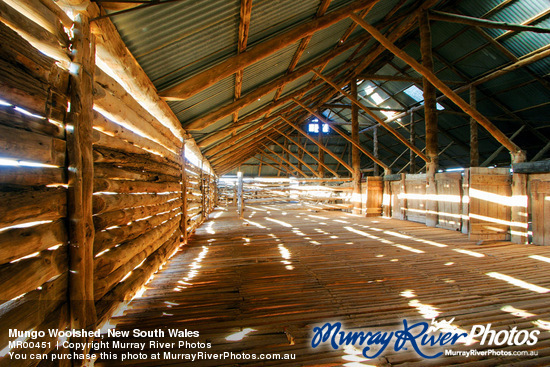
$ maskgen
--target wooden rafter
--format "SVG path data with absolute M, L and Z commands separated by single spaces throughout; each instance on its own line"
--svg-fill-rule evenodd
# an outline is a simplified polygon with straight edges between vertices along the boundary
M 221 119 L 234 113 L 254 102 L 265 95 L 309 73 L 315 68 L 327 61 L 329 61 L 358 44 L 362 40 L 368 38 L 364 35 L 353 40 L 339 48 L 331 51 L 317 58 L 305 65 L 292 72 L 274 79 L 266 83 L 241 97 L 233 102 L 218 108 L 194 119 L 184 127 L 188 130 L 201 130 L 213 124 Z M 262 108 L 263 111 L 268 111 L 287 102 L 289 98 L 284 98 L 276 101 L 272 101 L 269 105 Z M 318 83 L 313 85 L 307 85 L 300 90 L 292 93 L 294 96 L 305 93 L 318 85 Z M 338 72 L 336 71 L 330 74 Z
M 238 55 L 246 50 L 248 38 L 250 24 L 252 5 L 252 0 L 241 0 L 240 15 L 239 35 L 238 44 Z M 239 69 L 235 74 L 235 84 L 234 99 L 237 100 L 240 98 L 242 89 L 243 75 L 243 69 Z M 233 113 L 233 120 L 235 123 L 238 119 L 238 112 Z
M 294 54 L 292 59 L 287 70 L 287 75 L 293 72 L 295 68 L 308 46 L 310 41 L 314 34 L 310 34 L 302 39 L 298 48 Z M 325 14 L 326 11 L 332 0 L 322 0 L 319 6 L 315 17 L 317 18 Z M 282 93 L 284 86 L 277 87 L 277 89 L 273 98 L 273 101 L 277 101 Z
M 304 131 L 299 127 L 288 120 L 284 118 L 282 118 L 284 121 L 305 137 L 312 142 L 321 150 L 327 153 L 328 154 L 338 162 L 342 164 L 350 173 L 353 173 L 353 170 L 351 166 L 350 166 L 329 150 L 319 142 L 313 138 Z
M 262 144 L 263 148 L 280 159 L 280 160 L 284 162 L 291 167 L 297 172 L 303 176 L 304 177 L 309 177 L 304 172 L 283 156 L 283 155 L 276 152 L 268 146 L 264 144 Z
M 486 28 L 503 29 L 514 31 L 528 31 L 538 33 L 550 33 L 550 29 L 546 28 L 527 25 L 510 23 L 479 18 L 433 10 L 430 10 L 429 15 L 429 19 L 450 22 L 482 27 Z M 526 23 L 533 22 L 531 20 Z
M 195 75 L 180 83 L 160 93 L 162 97 L 173 100 L 177 100 L 186 99 L 205 89 L 226 77 L 258 61 L 295 42 L 308 35 L 320 30 L 328 27 L 346 18 L 353 12 L 363 8 L 375 0 L 356 0 L 350 4 L 326 15 L 315 19 L 297 26 L 285 32 L 266 41 L 256 45 L 251 49 L 240 54 L 232 57 L 206 70 Z
M 301 102 L 295 99 L 294 98 L 294 102 L 299 105 L 307 111 L 312 115 L 316 117 L 321 122 L 326 124 L 334 131 L 340 135 L 358 149 L 364 154 L 381 166 L 385 168 L 390 168 L 386 164 L 377 158 L 371 153 L 364 149 L 360 144 L 356 142 L 344 132 L 340 130 L 340 129 L 318 113 L 315 112 L 309 108 Z
M 418 83 L 422 83 L 422 78 L 417 78 L 408 76 L 392 75 L 381 75 L 373 74 L 359 73 L 358 78 L 369 80 L 394 81 L 400 81 Z M 463 82 L 448 80 L 441 80 L 446 84 L 460 84 L 460 85 L 464 84 Z
M 312 173 L 318 177 L 322 177 L 313 168 L 302 159 L 298 156 L 292 152 L 286 147 L 274 139 L 267 137 L 270 141 L 278 146 L 285 152 L 296 159 L 301 165 L 303 165 L 309 169 Z
M 306 153 L 312 158 L 316 161 L 317 164 L 322 166 L 328 171 L 332 173 L 335 177 L 339 177 L 339 175 L 327 165 L 323 162 L 318 159 L 315 155 L 307 150 L 306 147 L 302 147 L 300 143 L 295 141 L 288 135 L 284 133 L 276 128 L 272 128 L 276 131 L 298 147 L 302 152 L 302 153 Z
M 405 138 L 398 132 L 394 128 L 387 124 L 379 117 L 360 102 L 354 97 L 340 88 L 333 82 L 321 74 L 316 71 L 314 71 L 316 75 L 334 88 L 340 93 L 348 98 L 352 103 L 360 108 L 368 114 L 372 118 L 387 130 L 391 133 L 400 141 L 415 152 L 419 157 L 426 161 L 428 160 L 425 155 L 417 148 L 409 143 L 409 141 Z M 383 167 L 386 165 L 375 162 Z
M 404 61 L 428 80 L 432 84 L 450 99 L 466 113 L 476 120 L 481 125 L 500 143 L 503 145 L 512 153 L 514 161 L 520 161 L 524 159 L 524 152 L 493 124 L 484 116 L 475 109 L 474 109 L 452 90 L 442 82 L 430 71 L 405 52 L 397 47 L 374 27 L 356 16 L 352 13 L 351 18 L 360 25 L 392 53 Z

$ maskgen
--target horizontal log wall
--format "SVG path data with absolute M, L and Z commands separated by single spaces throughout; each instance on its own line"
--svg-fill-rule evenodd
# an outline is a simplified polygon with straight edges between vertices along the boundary
M 71 236 L 69 214 L 76 206 L 70 201 L 70 167 L 81 167 L 70 161 L 78 155 L 68 138 L 75 116 L 67 112 L 75 91 L 71 89 L 73 75 L 69 73 L 68 37 L 64 32 L 52 34 L 5 4 L 0 5 L 0 158 L 6 163 L 0 166 L 0 290 L 0 329 L 39 330 L 71 327 L 71 307 L 69 269 L 71 254 L 68 250 Z M 94 102 L 94 110 L 88 110 L 93 128 L 89 148 L 93 155 L 93 192 L 90 212 L 79 214 L 93 216 L 93 246 L 93 277 L 86 278 L 86 286 L 93 290 L 97 322 L 89 327 L 96 329 L 123 303 L 131 299 L 161 266 L 182 244 L 183 232 L 191 233 L 206 219 L 217 203 L 216 178 L 182 157 L 184 143 L 129 95 L 123 87 L 99 69 L 95 69 L 93 87 L 88 91 Z M 37 365 L 40 359 L 16 361 L 1 357 L 0 366 Z M 57 15 L 44 6 L 41 14 L 57 23 L 56 29 L 63 29 Z M 0 335 L 0 350 L 5 348 L 10 340 L 6 331 Z M 19 351 L 48 354 L 48 348 Z
M 7 161 L 0 168 L 0 295 L 0 330 L 4 331 L 0 336 L 0 350 L 8 346 L 8 329 L 31 330 L 42 330 L 52 327 L 64 328 L 69 324 L 68 309 L 68 263 L 67 196 L 66 136 L 63 124 L 67 108 L 69 72 L 58 66 L 55 60 L 39 52 L 4 23 L 0 23 L 0 101 L 0 158 Z M 0 366 L 17 366 L 19 362 L 2 358 Z M 36 348 L 33 352 L 48 353 L 50 348 Z M 47 337 L 36 341 L 48 341 Z
M 212 211 L 217 203 L 217 187 L 215 179 L 211 174 L 207 174 L 198 167 L 193 165 L 186 158 L 185 162 L 186 184 L 187 214 L 186 218 L 187 222 L 186 226 L 188 235 L 192 234 L 204 221 Z

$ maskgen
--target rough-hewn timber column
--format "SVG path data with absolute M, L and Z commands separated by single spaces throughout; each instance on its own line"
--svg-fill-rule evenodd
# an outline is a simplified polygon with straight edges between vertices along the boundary
M 323 141 L 322 130 L 322 121 L 319 120 L 318 125 L 319 126 L 317 139 L 319 143 L 319 144 L 324 145 Z M 318 153 L 318 159 L 319 161 L 324 163 L 325 162 L 324 157 L 324 150 L 323 150 L 319 148 Z M 324 177 L 324 169 L 323 165 L 319 164 L 318 167 L 318 171 L 319 177 Z
M 373 155 L 377 158 L 379 158 L 379 144 L 378 139 L 379 129 L 379 125 L 376 125 L 373 130 Z M 380 174 L 380 166 L 374 162 L 374 168 L 373 175 L 375 176 L 379 176 Z
M 479 157 L 478 136 L 478 124 L 472 117 L 470 120 L 470 167 L 479 167 Z M 474 108 L 476 108 L 476 91 L 475 86 L 470 86 L 470 105 Z
M 353 214 L 361 214 L 362 201 L 361 194 L 361 188 L 360 153 L 359 149 L 352 145 L 352 166 L 354 171 L 353 176 L 353 190 L 352 194 Z M 360 144 L 359 139 L 359 134 L 358 107 L 356 104 L 352 104 L 351 115 L 351 138 L 358 144 Z M 355 77 L 350 81 L 351 95 L 357 100 L 357 81 Z
M 437 197 L 437 189 L 435 179 L 435 175 L 438 168 L 438 134 L 437 117 L 435 88 L 424 76 L 423 81 L 423 87 L 424 101 L 426 154 L 428 158 L 426 165 L 426 211 L 426 225 L 435 227 L 437 223 L 438 202 L 434 199 Z M 431 34 L 428 16 L 427 12 L 421 12 L 419 15 L 419 24 L 421 47 L 422 63 L 425 68 L 432 72 L 433 66 L 431 38 Z
M 241 171 L 240 170 L 237 174 L 237 186 L 236 184 L 237 190 L 237 209 L 239 217 L 240 218 L 244 217 L 243 216 L 243 204 L 244 206 L 243 199 L 243 175 Z
M 415 145 L 416 135 L 415 129 L 414 126 L 414 113 L 412 110 L 410 113 L 409 134 L 409 140 L 411 144 L 411 145 Z M 410 163 L 409 172 L 412 174 L 414 174 L 416 170 L 415 157 L 414 151 L 410 149 L 409 165 Z
M 67 133 L 68 185 L 69 251 L 70 262 L 69 273 L 70 327 L 74 329 L 94 330 L 96 321 L 93 285 L 93 245 L 95 232 L 92 217 L 93 169 L 92 135 L 93 103 L 92 96 L 93 78 L 95 67 L 95 48 L 88 17 L 79 13 L 74 22 L 74 36 L 72 41 L 73 57 L 73 66 L 70 78 L 70 109 L 66 119 Z M 72 338 L 73 341 L 85 342 L 87 338 Z M 84 347 L 83 350 L 73 350 L 78 353 L 88 352 L 89 348 Z

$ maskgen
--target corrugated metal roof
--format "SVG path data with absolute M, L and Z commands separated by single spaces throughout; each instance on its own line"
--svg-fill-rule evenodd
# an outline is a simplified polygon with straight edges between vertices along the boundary
M 235 54 L 237 50 L 236 46 L 238 34 L 239 16 L 240 7 L 238 1 L 213 0 L 205 1 L 184 0 L 168 5 L 159 5 L 117 16 L 113 19 L 123 39 L 151 79 L 160 90 L 169 87 L 191 75 Z
M 240 1 L 206 0 L 182 0 L 170 4 L 157 6 L 116 16 L 113 20 L 127 45 L 159 90 L 166 89 L 236 54 L 240 16 Z M 460 24 L 432 21 L 432 43 L 437 56 L 433 61 L 438 78 L 458 81 L 475 78 L 512 61 L 471 28 Z M 543 104 L 550 99 L 550 91 L 539 82 L 522 85 L 533 79 L 533 74 L 541 76 L 550 74 L 550 57 L 478 86 L 478 109 L 489 116 L 507 116 L 504 109 L 519 111 L 516 116 L 532 121 L 544 121 L 550 113 L 550 106 Z M 248 48 L 313 19 L 322 0 L 253 0 Z M 231 75 L 184 101 L 168 103 L 184 125 L 196 118 L 232 102 L 234 97 L 235 77 Z M 295 42 L 244 69 L 242 93 L 246 94 L 261 85 L 285 74 L 299 44 Z M 353 23 L 349 18 L 314 34 L 299 62 L 298 67 L 333 49 L 343 34 Z M 488 18 L 513 23 L 521 23 L 550 8 L 549 0 L 515 0 Z M 513 54 L 520 57 L 550 44 L 550 35 L 530 32 L 514 32 L 499 41 Z M 447 110 L 439 114 L 439 126 L 465 145 L 469 142 L 468 118 L 461 116 L 460 111 L 450 101 L 444 101 Z M 376 92 L 386 100 L 379 105 L 386 107 L 398 108 L 414 106 L 419 103 L 402 91 L 413 84 L 409 82 L 377 82 Z M 504 0 L 462 0 L 457 2 L 443 1 L 440 6 L 455 8 L 442 10 L 480 17 Z M 391 61 L 399 70 L 389 64 L 367 72 L 380 74 L 420 76 L 401 60 L 384 53 L 376 65 L 384 65 L 380 61 Z M 382 0 L 377 2 L 365 19 L 372 24 L 382 20 L 401 0 Z M 382 158 L 390 163 L 405 147 L 390 135 L 380 132 L 379 140 L 388 154 Z M 452 145 L 440 159 L 442 165 L 456 165 L 456 159 L 468 163 L 468 153 L 461 145 Z M 276 91 L 272 91 L 239 111 L 239 117 L 245 116 L 269 104 Z M 498 144 L 482 128 L 480 152 L 488 155 L 498 148 Z M 282 96 L 286 95 L 308 84 L 314 74 L 310 73 L 284 86 Z M 192 134 L 198 138 L 231 124 L 233 116 L 227 116 L 204 130 Z M 328 73 L 343 64 L 356 51 L 352 48 L 330 61 L 324 72 Z M 517 130 L 518 124 L 512 115 L 510 122 L 496 119 L 495 124 L 507 134 Z M 404 42 L 406 52 L 420 60 L 418 41 Z M 327 13 L 349 4 L 354 0 L 331 0 Z M 337 144 L 336 152 L 342 151 L 344 144 L 339 137 L 331 136 L 331 144 Z M 506 31 L 496 29 L 483 29 L 490 36 L 497 37 Z M 337 121 L 350 118 L 350 109 L 340 111 L 342 118 L 331 115 Z M 358 57 L 366 57 L 367 50 L 377 42 L 372 40 L 360 52 Z M 550 16 L 535 23 L 550 28 Z M 444 134 L 440 136 L 440 148 L 444 147 L 450 140 Z M 373 142 L 364 135 L 361 142 L 370 149 Z M 369 118 L 362 115 L 359 122 L 365 126 L 371 123 Z M 423 123 L 419 121 L 414 129 L 422 136 Z M 496 161 L 504 161 L 510 158 L 505 151 Z M 408 0 L 401 9 L 414 5 L 416 0 Z M 355 27 L 353 35 L 366 32 L 360 27 Z M 418 38 L 418 30 L 409 34 L 409 38 Z M 394 123 L 407 138 L 408 132 Z M 522 133 L 517 139 L 520 145 L 525 137 Z M 452 70 L 446 64 L 452 64 L 457 72 Z M 538 104 L 543 105 L 534 109 L 528 108 Z M 386 117 L 380 112 L 375 112 L 381 118 Z M 422 116 L 423 112 L 419 110 L 415 115 Z M 409 123 L 406 116 L 402 123 Z M 341 103 L 350 103 L 344 98 Z M 402 10 L 395 16 L 407 12 Z M 407 155 L 401 162 L 409 160 Z
M 243 78 L 243 94 L 252 90 L 265 83 L 285 74 L 288 68 L 289 63 L 297 49 L 300 42 L 297 42 L 286 47 L 278 51 L 258 62 L 244 69 Z
M 251 46 L 258 42 L 274 36 L 282 31 L 290 28 L 307 21 L 313 19 L 320 2 L 319 0 L 302 0 L 298 1 L 292 0 L 254 0 L 253 4 L 250 27 L 249 40 L 248 44 Z

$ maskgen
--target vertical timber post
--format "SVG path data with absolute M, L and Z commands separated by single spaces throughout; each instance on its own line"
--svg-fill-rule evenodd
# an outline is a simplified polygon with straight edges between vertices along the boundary
M 362 203 L 361 190 L 360 152 L 358 148 L 352 145 L 352 157 L 353 179 L 353 189 L 352 196 L 353 214 L 361 214 Z M 352 104 L 351 115 L 351 138 L 359 145 L 359 136 L 358 107 L 356 104 Z M 357 82 L 356 78 L 352 78 L 350 82 L 352 96 L 357 99 Z
M 426 169 L 426 176 L 427 180 L 426 185 L 426 226 L 436 227 L 438 219 L 437 212 L 438 212 L 437 191 L 435 179 L 435 175 L 438 167 L 438 142 L 437 138 L 438 132 L 436 106 L 436 99 L 435 88 L 424 76 L 423 81 L 423 90 L 425 106 L 426 154 L 428 158 Z M 432 47 L 430 26 L 427 11 L 422 11 L 419 16 L 419 24 L 421 45 L 422 63 L 424 67 L 431 71 L 433 70 Z
M 513 204 L 511 208 L 511 225 L 510 229 L 511 233 L 511 242 L 521 244 L 528 244 L 528 199 L 527 174 L 517 173 L 513 172 L 512 181 L 512 194 Z M 512 163 L 520 163 L 526 161 L 526 155 L 524 151 L 520 151 L 512 154 Z
M 318 140 L 319 144 L 323 145 L 322 132 L 322 123 L 320 120 L 318 123 L 319 128 L 318 135 Z M 318 158 L 320 162 L 325 163 L 324 156 L 324 152 L 325 151 L 320 148 L 318 148 Z M 318 172 L 320 176 L 320 177 L 324 177 L 324 168 L 320 163 L 318 166 Z
M 89 18 L 83 14 L 78 14 L 74 22 L 72 49 L 73 55 L 69 86 L 70 106 L 66 121 L 67 139 L 68 180 L 69 258 L 69 290 L 70 328 L 75 329 L 95 330 L 96 318 L 93 285 L 93 245 L 95 233 L 92 216 L 93 180 L 92 120 L 93 108 L 92 90 L 95 66 L 95 46 L 93 36 L 90 30 Z M 89 340 L 83 338 L 72 338 L 72 342 L 85 342 L 84 346 L 77 350 L 71 351 L 85 354 L 89 352 Z M 74 360 L 74 366 L 88 361 Z
M 373 135 L 373 153 L 374 157 L 379 158 L 379 146 L 378 141 L 379 125 L 374 126 Z M 374 166 L 373 176 L 379 176 L 380 174 L 380 167 L 375 161 Z
M 415 145 L 416 135 L 415 129 L 414 126 L 414 113 L 412 110 L 410 113 L 409 134 L 410 134 L 409 139 L 411 145 Z M 411 148 L 410 150 L 410 154 L 409 161 L 410 159 L 409 168 L 409 172 L 412 174 L 416 173 L 415 157 L 415 153 Z
M 462 200 L 461 198 L 462 205 L 462 209 L 461 232 L 464 234 L 469 234 L 470 226 L 470 204 L 469 206 L 470 199 L 469 195 L 470 177 L 470 170 L 469 168 L 464 171 L 462 179 Z
M 479 156 L 478 133 L 478 123 L 472 117 L 470 120 L 470 167 L 479 167 Z M 470 96 L 470 105 L 474 108 L 476 108 L 476 91 L 475 86 L 472 85 L 470 88 L 469 98 Z
M 187 178 L 185 158 L 185 145 L 186 141 L 184 138 L 182 146 L 180 157 L 181 161 L 181 182 L 182 180 L 181 188 L 182 210 L 180 225 L 182 236 L 182 240 L 184 244 L 187 244 L 188 239 L 187 224 L 188 220 L 187 213 Z
M 237 174 L 237 209 L 239 217 L 239 218 L 243 218 L 243 175 L 241 171 L 240 170 Z

